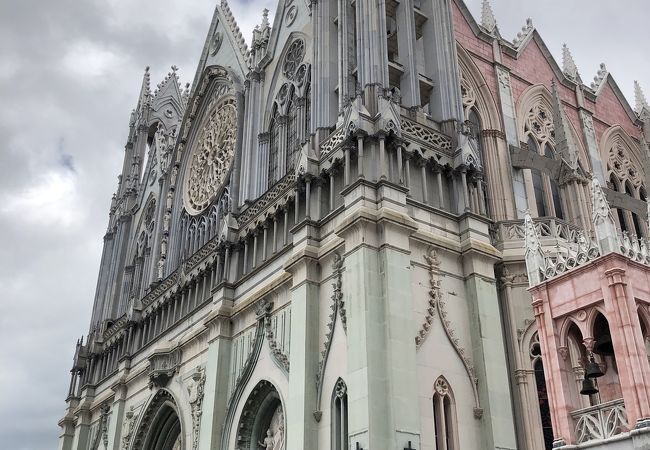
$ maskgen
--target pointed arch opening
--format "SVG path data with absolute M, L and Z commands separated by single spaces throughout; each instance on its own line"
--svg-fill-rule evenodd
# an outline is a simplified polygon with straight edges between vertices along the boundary
M 163 389 L 157 392 L 148 405 L 143 415 L 133 442 L 131 450 L 183 450 L 183 429 L 178 410 L 177 404 L 169 392 Z
M 460 450 L 458 434 L 458 428 L 456 412 L 456 406 L 452 389 L 447 380 L 442 375 L 434 382 L 434 390 L 432 406 L 433 408 L 434 426 L 436 450 Z
M 336 383 L 333 391 L 331 405 L 332 403 L 331 426 L 332 435 L 331 440 L 331 450 L 348 450 L 348 406 L 347 385 L 340 377 Z
M 261 448 L 265 450 L 285 450 L 285 426 L 286 428 L 284 409 L 279 393 L 273 384 L 263 379 L 254 387 L 244 405 L 236 431 L 235 450 L 257 450 Z

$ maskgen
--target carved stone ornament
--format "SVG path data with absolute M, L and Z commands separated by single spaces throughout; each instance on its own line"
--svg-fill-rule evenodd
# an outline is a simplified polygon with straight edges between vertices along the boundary
M 199 132 L 197 140 L 193 148 L 190 157 L 185 184 L 186 201 L 185 208 L 192 214 L 198 214 L 209 206 L 222 188 L 234 157 L 237 135 L 237 109 L 233 99 L 221 103 L 211 111 L 204 123 L 203 127 Z
M 197 367 L 193 374 L 190 382 L 187 387 L 192 418 L 192 450 L 197 450 L 199 442 L 200 422 L 202 411 L 202 402 L 204 397 L 205 371 L 202 367 Z
M 160 388 L 165 387 L 177 371 L 181 361 L 181 348 L 177 348 L 172 350 L 168 349 L 156 350 L 153 354 L 149 356 L 149 388 L 157 387 Z
M 127 450 L 131 439 L 135 431 L 135 426 L 137 421 L 138 415 L 134 413 L 134 408 L 132 405 L 125 415 L 125 419 L 122 426 L 123 431 L 122 442 L 122 449 Z
M 219 31 L 218 31 L 214 34 L 210 47 L 210 52 L 212 56 L 214 56 L 218 53 L 223 41 L 223 33 Z

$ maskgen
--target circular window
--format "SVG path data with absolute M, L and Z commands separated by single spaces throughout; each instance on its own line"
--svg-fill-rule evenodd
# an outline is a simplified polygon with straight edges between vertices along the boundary
M 226 101 L 222 101 L 211 111 L 199 133 L 192 149 L 185 179 L 185 206 L 190 214 L 198 214 L 207 208 L 215 198 L 225 180 L 233 159 L 236 145 L 237 129 L 237 111 L 233 99 Z
M 285 58 L 285 62 L 283 68 L 284 75 L 288 78 L 292 79 L 294 75 L 298 66 L 302 62 L 305 52 L 305 42 L 301 39 L 295 39 L 291 44 L 288 50 Z

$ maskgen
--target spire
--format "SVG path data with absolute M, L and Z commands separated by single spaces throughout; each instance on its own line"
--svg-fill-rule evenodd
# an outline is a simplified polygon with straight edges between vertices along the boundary
M 528 275 L 529 285 L 533 286 L 543 281 L 543 275 L 546 265 L 546 261 L 535 225 L 532 219 L 530 212 L 527 210 L 525 214 L 524 226 L 525 234 L 525 257 Z
M 556 146 L 556 150 L 571 169 L 576 170 L 578 167 L 578 150 L 565 109 L 562 105 L 558 90 L 555 81 L 552 81 L 553 115 L 554 129 Z
M 615 224 L 612 213 L 603 190 L 597 178 L 593 178 L 592 183 L 592 218 L 596 240 L 600 249 L 600 254 L 603 255 L 614 252 L 618 252 L 620 248 L 618 241 L 618 231 Z
M 567 45 L 563 43 L 563 71 L 565 75 L 573 81 L 577 81 L 579 78 L 578 70 L 572 55 Z
M 635 80 L 634 83 L 635 106 L 635 110 L 639 115 L 642 113 L 643 109 L 650 110 L 650 106 L 648 104 L 647 100 L 641 87 L 638 81 Z
M 490 33 L 494 31 L 497 27 L 497 23 L 489 0 L 483 0 L 482 4 L 481 21 L 481 25 Z
M 599 90 L 608 74 L 608 71 L 605 64 L 601 63 L 598 71 L 593 81 L 590 86 L 592 90 L 597 91 Z
M 143 117 L 146 108 L 149 104 L 151 98 L 150 79 L 150 67 L 146 66 L 143 77 L 143 79 L 139 96 L 136 115 L 139 118 Z

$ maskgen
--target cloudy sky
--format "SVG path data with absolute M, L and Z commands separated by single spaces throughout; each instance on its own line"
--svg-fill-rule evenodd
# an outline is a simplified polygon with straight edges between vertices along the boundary
M 56 448 L 58 433 L 57 421 L 62 416 L 75 340 L 87 330 L 110 199 L 120 169 L 129 116 L 135 103 L 144 66 L 151 65 L 153 85 L 162 79 L 172 64 L 179 66 L 183 82 L 191 80 L 216 0 L 0 0 L 0 222 L 0 441 L 3 448 L 15 450 L 42 450 Z M 597 1 L 589 0 L 492 0 L 502 34 L 511 39 L 529 16 L 559 61 L 563 41 L 570 46 L 584 81 L 590 82 L 600 62 L 605 62 L 631 103 L 633 79 L 638 79 L 650 94 L 649 14 L 646 0 Z M 265 6 L 274 11 L 272 0 L 232 1 L 232 8 L 247 38 Z M 474 14 L 480 13 L 480 0 L 466 0 Z

